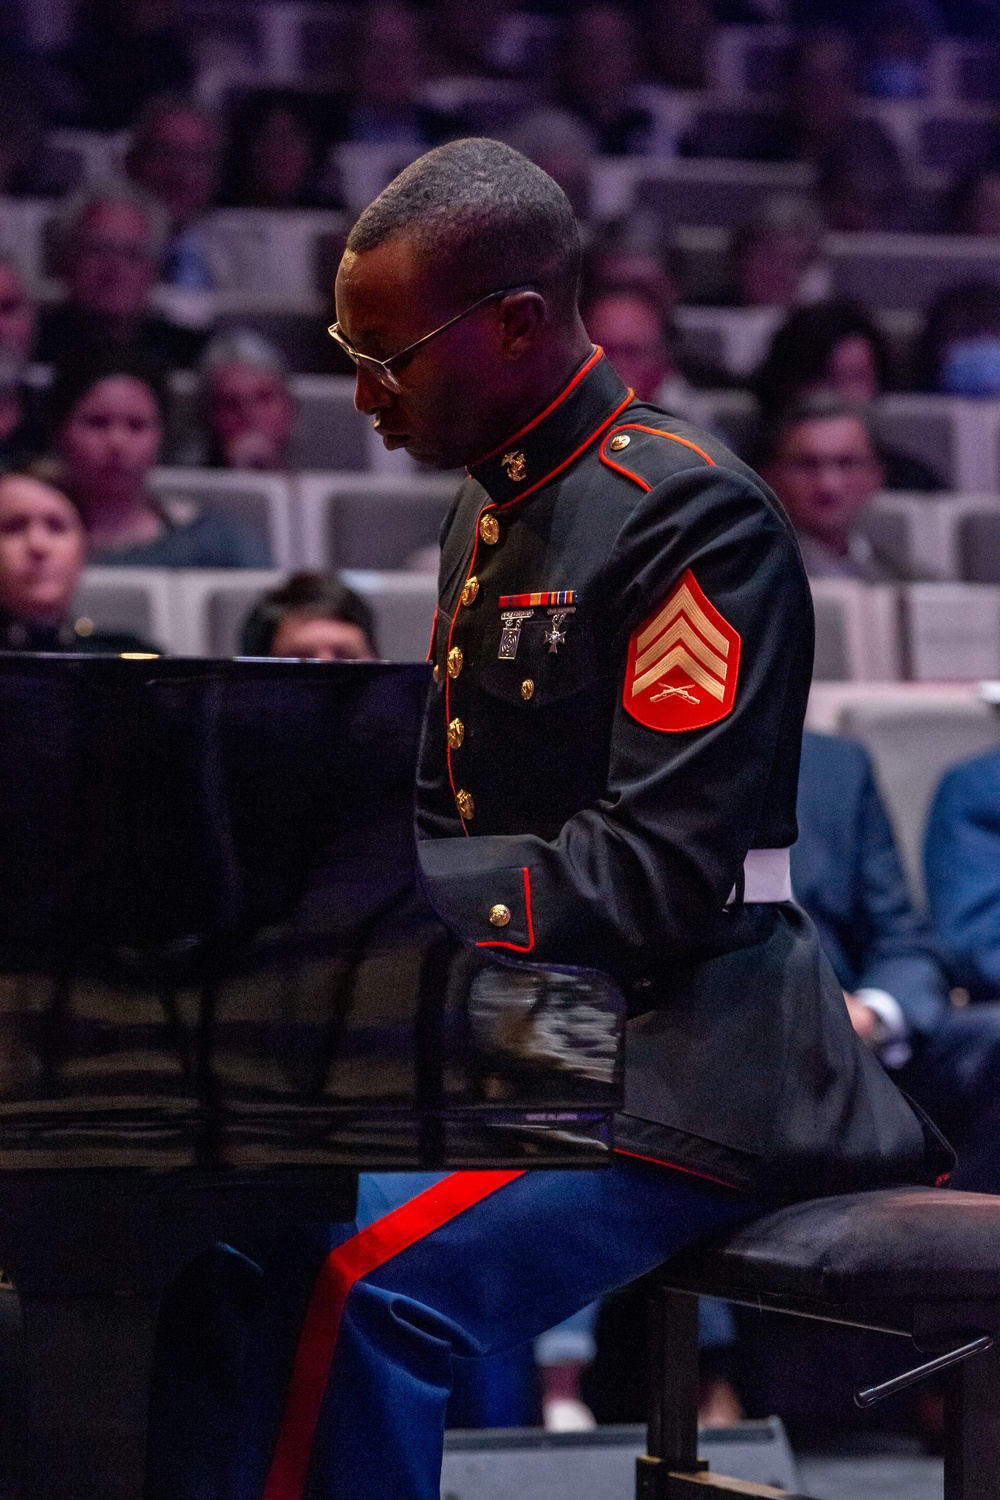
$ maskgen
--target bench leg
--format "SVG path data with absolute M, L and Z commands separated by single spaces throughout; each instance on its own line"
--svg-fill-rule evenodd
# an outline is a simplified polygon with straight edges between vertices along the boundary
M 1000 1470 L 1000 1345 L 994 1347 L 952 1368 L 945 1375 L 945 1458 L 944 1500 L 995 1500 L 997 1492 L 997 1475 Z

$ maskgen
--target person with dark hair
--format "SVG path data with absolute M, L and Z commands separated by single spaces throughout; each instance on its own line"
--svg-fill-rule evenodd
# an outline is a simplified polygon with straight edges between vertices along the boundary
M 600 155 L 673 154 L 675 144 L 672 132 L 657 118 L 655 86 L 643 88 L 639 39 L 635 21 L 626 7 L 611 0 L 588 0 L 567 13 L 557 73 L 559 81 L 558 102 L 588 127 Z
M 1000 235 L 1000 162 L 992 160 L 985 164 L 981 163 L 960 178 L 948 196 L 942 215 L 942 229 L 952 234 L 996 237 Z
M 857 406 L 871 406 L 891 385 L 891 365 L 888 341 L 863 305 L 848 299 L 836 299 L 796 309 L 775 333 L 767 354 L 755 377 L 754 386 L 764 423 L 769 424 L 790 405 L 814 393 L 824 392 Z M 898 490 L 937 491 L 945 488 L 940 479 L 922 460 L 894 449 L 874 436 L 885 488 Z
M 376 660 L 378 656 L 373 613 L 364 599 L 330 574 L 301 572 L 292 575 L 282 586 L 266 593 L 254 608 L 244 624 L 241 640 L 241 654 L 246 656 L 320 659 L 330 661 Z
M 200 1492 L 329 1500 L 437 1500 L 445 1410 L 455 1362 L 515 1346 L 701 1238 L 751 1220 L 773 1201 L 888 1182 L 934 1180 L 950 1160 L 858 1039 L 809 921 L 791 902 L 788 877 L 799 747 L 813 661 L 810 596 L 789 522 L 766 485 L 712 437 L 636 400 L 585 331 L 575 304 L 581 248 L 570 203 L 550 177 L 505 145 L 481 139 L 455 141 L 418 159 L 367 208 L 351 231 L 337 278 L 337 338 L 357 365 L 356 400 L 387 444 L 431 465 L 470 470 L 443 527 L 440 593 L 429 658 L 433 664 L 417 785 L 418 846 L 427 891 L 447 925 L 464 940 L 534 964 L 588 965 L 616 976 L 632 1013 L 613 1160 L 606 1169 L 362 1178 L 357 1222 L 300 1233 L 270 1262 L 233 1425 L 218 1433 L 224 1473 L 202 1478 Z
M 214 201 L 219 188 L 224 138 L 220 123 L 211 112 L 180 95 L 166 95 L 150 101 L 136 123 L 125 166 L 131 179 L 160 202 L 169 219 L 169 232 L 163 258 L 163 280 L 186 291 L 205 292 L 215 285 L 211 254 L 201 220 Z
M 270 563 L 269 548 L 223 512 L 182 498 L 153 493 L 148 479 L 159 458 L 167 413 L 167 394 L 160 369 L 146 361 L 106 357 L 63 367 L 51 393 L 51 420 L 55 444 L 63 464 L 65 488 L 79 508 L 93 544 L 92 561 L 106 565 L 162 567 L 267 567 Z
M 669 323 L 661 316 L 656 298 L 643 286 L 622 285 L 596 293 L 590 300 L 581 302 L 581 315 L 588 333 L 596 345 L 600 345 L 611 362 L 639 400 L 658 404 L 675 415 L 697 420 L 704 415 L 704 398 L 686 378 L 674 352 L 674 342 Z
M 46 446 L 43 393 L 26 379 L 38 322 L 38 307 L 28 291 L 23 273 L 15 261 L 0 252 L 0 467 L 15 466 L 43 453 Z
M 289 90 L 263 92 L 252 96 L 237 114 L 230 135 L 229 162 L 220 196 L 224 204 L 250 208 L 285 209 L 320 206 L 317 184 L 322 145 L 316 125 L 300 96 Z
M 150 651 L 150 646 L 126 632 L 96 632 L 92 620 L 82 615 L 73 618 L 72 605 L 88 556 L 87 536 L 79 511 L 57 483 L 58 475 L 50 464 L 39 463 L 0 472 L 0 651 L 107 653 Z
M 60 122 L 91 130 L 111 132 L 131 128 L 141 107 L 151 98 L 169 91 L 184 91 L 194 83 L 195 71 L 192 45 L 174 0 L 77 0 L 72 41 L 49 61 L 60 104 Z
M 917 359 L 919 389 L 964 396 L 995 396 L 1000 394 L 1000 287 L 992 283 L 968 281 L 946 289 L 935 298 L 928 310 Z
M 917 214 L 900 153 L 895 143 L 875 120 L 855 120 L 832 135 L 816 158 L 816 198 L 828 229 L 840 232 L 916 231 L 926 227 Z

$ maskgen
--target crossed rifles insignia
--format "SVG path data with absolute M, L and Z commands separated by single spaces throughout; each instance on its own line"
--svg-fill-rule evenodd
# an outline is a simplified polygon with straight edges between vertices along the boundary
M 663 603 L 632 635 L 630 642 L 623 701 L 626 711 L 646 727 L 663 732 L 677 732 L 705 727 L 725 717 L 731 710 L 736 693 L 741 643 L 739 635 L 709 601 L 689 568 Z

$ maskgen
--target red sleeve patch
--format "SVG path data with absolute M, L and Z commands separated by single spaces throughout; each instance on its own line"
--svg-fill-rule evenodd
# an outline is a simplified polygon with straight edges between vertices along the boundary
M 737 684 L 741 638 L 704 595 L 691 570 L 687 570 L 663 604 L 631 635 L 622 704 L 631 716 L 648 728 L 664 732 L 679 732 L 706 727 L 725 717 L 732 710 Z

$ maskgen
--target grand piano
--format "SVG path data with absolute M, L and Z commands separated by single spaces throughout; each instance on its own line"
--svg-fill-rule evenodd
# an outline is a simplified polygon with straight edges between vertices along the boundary
M 0 655 L 0 1269 L 0 1496 L 8 1500 L 140 1500 L 156 1487 L 144 1474 L 149 1384 L 159 1299 L 184 1268 L 214 1241 L 246 1242 L 286 1225 L 353 1218 L 358 1171 L 589 1166 L 609 1160 L 609 1117 L 620 1100 L 621 996 L 609 978 L 589 970 L 535 966 L 467 945 L 442 924 L 420 882 L 413 826 L 414 768 L 429 670 L 423 666 Z

